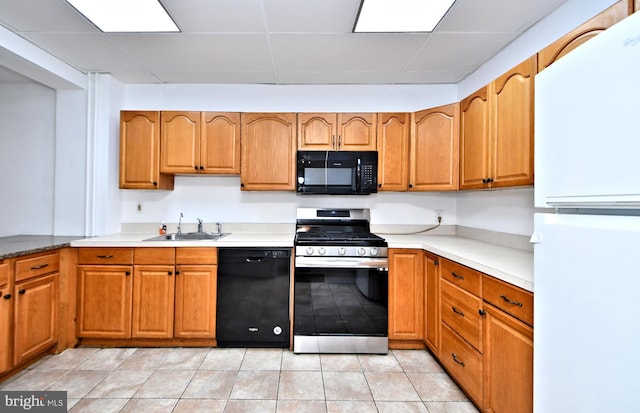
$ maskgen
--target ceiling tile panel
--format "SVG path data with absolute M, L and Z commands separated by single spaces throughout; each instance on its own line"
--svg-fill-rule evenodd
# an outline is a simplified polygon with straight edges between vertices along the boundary
M 183 33 L 265 33 L 261 0 L 217 0 L 213 1 L 201 0 L 161 0 L 165 7 Z
M 58 32 L 75 33 L 100 32 L 97 28 L 87 20 L 64 0 L 0 0 L 0 22 L 5 22 L 17 31 L 22 32 Z
M 473 71 L 488 59 L 493 56 L 507 44 L 515 38 L 516 34 L 433 34 L 424 46 L 406 68 L 407 71 Z
M 273 33 L 291 32 L 306 33 L 314 32 L 321 33 L 351 33 L 360 4 L 360 0 L 263 0 L 269 29 Z

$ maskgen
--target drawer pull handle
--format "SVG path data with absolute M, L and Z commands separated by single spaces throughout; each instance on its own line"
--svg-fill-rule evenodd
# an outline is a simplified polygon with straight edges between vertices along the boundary
M 462 366 L 463 368 L 465 365 L 465 363 L 459 360 L 458 359 L 456 354 L 454 353 L 450 354 L 452 355 L 453 361 Z
M 458 279 L 463 280 L 465 279 L 465 277 L 454 272 L 451 272 L 452 276 Z
M 114 257 L 111 255 L 98 255 L 95 257 L 102 259 L 109 259 Z
M 510 304 L 515 305 L 519 307 L 523 307 L 523 304 L 519 302 L 510 300 L 506 295 L 503 294 L 499 296 L 506 302 Z
M 42 264 L 40 265 L 36 265 L 31 267 L 30 269 L 32 270 L 36 270 L 44 268 L 49 266 L 49 264 Z
M 465 316 L 464 312 L 463 312 L 459 310 L 455 307 L 451 307 L 451 308 L 454 313 L 459 315 L 463 317 Z

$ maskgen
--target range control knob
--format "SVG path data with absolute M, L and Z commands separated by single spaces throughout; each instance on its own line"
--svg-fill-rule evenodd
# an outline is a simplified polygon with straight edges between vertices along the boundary
M 359 255 L 364 256 L 366 253 L 366 249 L 364 248 L 360 248 L 357 250 L 358 254 Z
M 338 251 L 339 255 L 345 255 L 346 253 L 346 249 L 342 247 L 340 247 Z
M 318 252 L 320 255 L 324 255 L 326 252 L 325 248 L 321 247 L 320 247 L 318 251 Z
M 315 250 L 311 247 L 307 247 L 306 251 L 307 255 L 313 255 L 314 251 Z
M 282 332 L 283 331 L 281 327 L 279 326 L 275 326 L 273 329 L 273 333 L 276 335 L 280 335 Z
M 372 256 L 376 256 L 378 255 L 378 251 L 377 248 L 374 247 L 370 249 L 370 253 Z

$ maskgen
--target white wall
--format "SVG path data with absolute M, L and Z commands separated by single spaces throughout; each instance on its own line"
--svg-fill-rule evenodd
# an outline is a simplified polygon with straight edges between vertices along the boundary
M 533 201 L 533 188 L 522 188 L 520 189 L 511 189 L 484 191 L 462 191 L 457 194 L 457 225 L 521 235 L 530 235 L 533 231 L 533 216 L 534 212 Z
M 37 84 L 2 84 L 0 88 L 0 193 L 2 197 L 0 204 L 0 237 L 19 234 L 53 234 L 54 186 L 55 117 L 56 91 Z

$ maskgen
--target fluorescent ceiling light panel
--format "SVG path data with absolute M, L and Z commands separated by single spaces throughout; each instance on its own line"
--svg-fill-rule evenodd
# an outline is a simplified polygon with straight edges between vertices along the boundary
M 179 32 L 179 29 L 158 0 L 65 0 L 70 4 L 103 32 Z
M 455 0 L 363 0 L 354 31 L 359 32 L 431 32 L 447 12 Z

